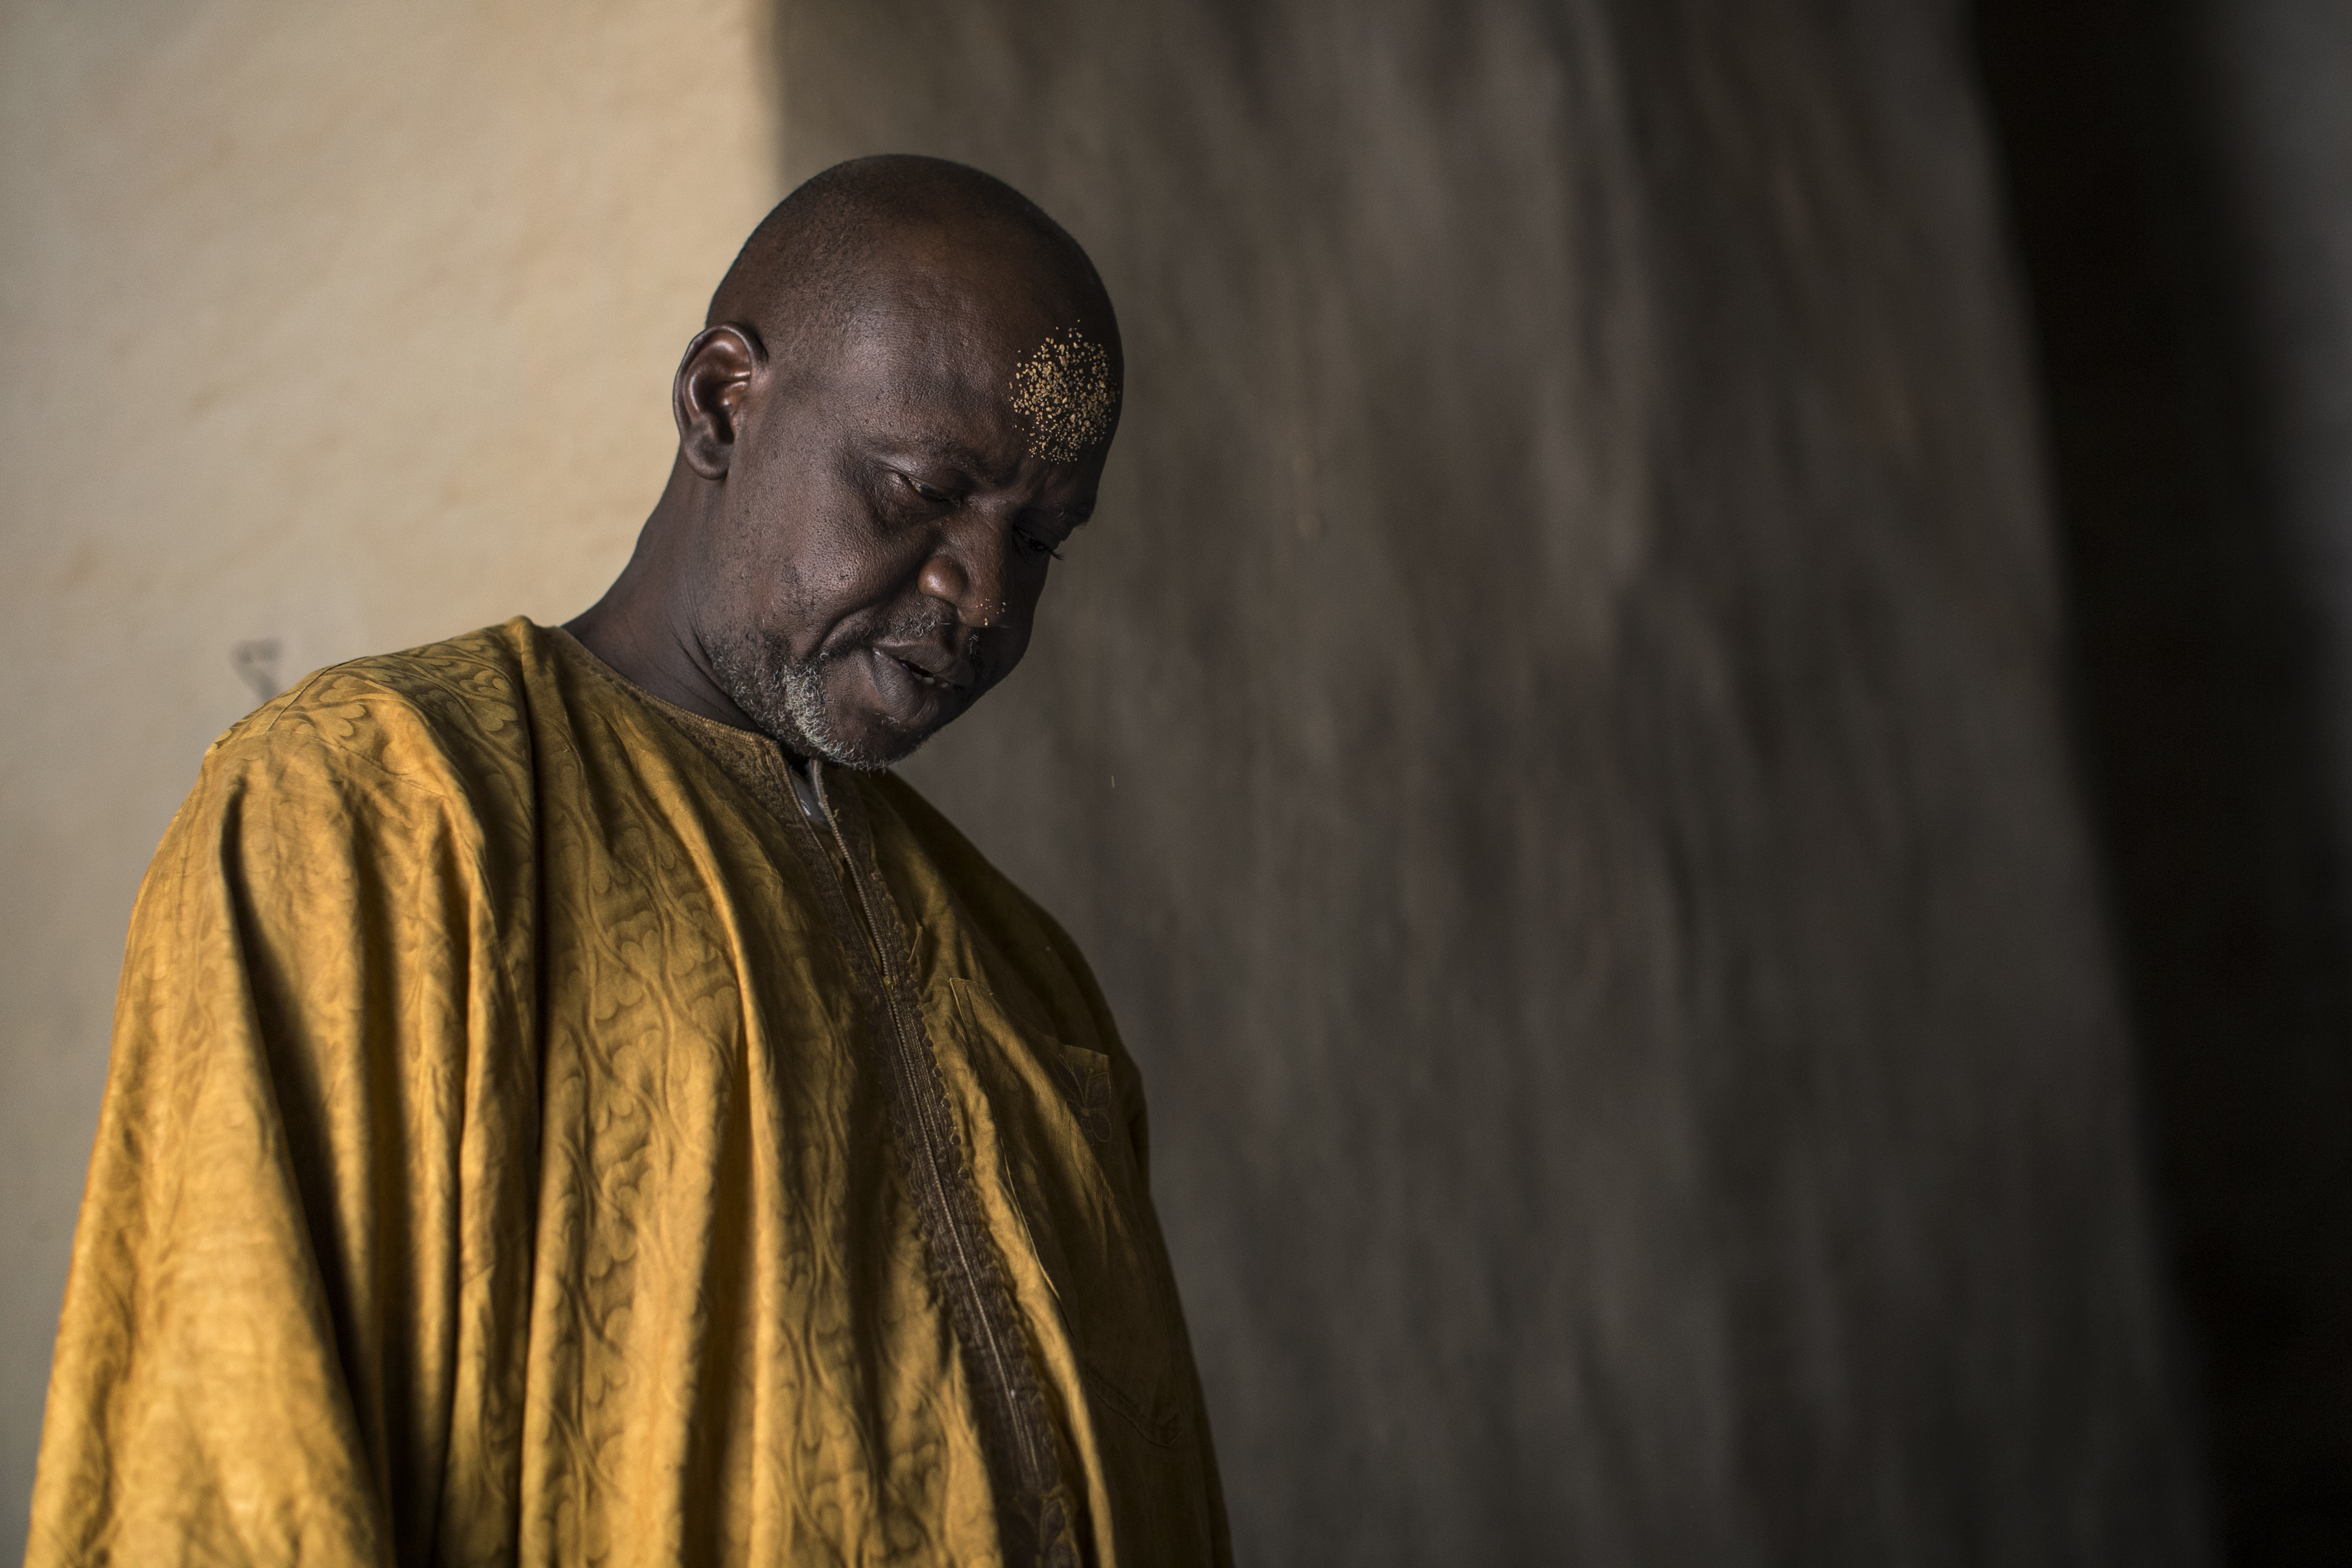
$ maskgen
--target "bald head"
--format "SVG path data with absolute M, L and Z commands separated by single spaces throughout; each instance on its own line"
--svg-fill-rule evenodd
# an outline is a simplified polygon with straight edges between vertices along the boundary
M 747 241 L 711 299 L 706 324 L 731 323 L 751 328 L 771 355 L 820 360 L 866 317 L 890 309 L 909 269 L 935 274 L 943 268 L 970 272 L 994 289 L 1024 291 L 1067 333 L 1083 338 L 1105 359 L 1114 397 L 1121 363 L 1116 320 L 1097 273 L 1078 243 L 1038 206 L 1002 180 L 961 163 L 918 155 L 892 153 L 840 163 L 804 182 L 767 215 Z

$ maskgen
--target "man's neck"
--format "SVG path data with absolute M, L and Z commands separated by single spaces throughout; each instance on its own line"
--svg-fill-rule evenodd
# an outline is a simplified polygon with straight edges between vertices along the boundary
M 618 674 L 664 700 L 730 727 L 759 732 L 760 729 L 721 688 L 683 609 L 681 546 L 694 535 L 700 513 L 708 505 L 707 485 L 680 461 L 642 531 L 629 563 L 601 599 L 563 628 Z

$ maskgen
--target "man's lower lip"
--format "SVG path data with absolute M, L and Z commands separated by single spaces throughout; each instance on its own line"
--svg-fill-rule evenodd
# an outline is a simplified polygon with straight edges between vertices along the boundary
M 948 709 L 954 689 L 924 675 L 908 663 L 878 650 L 871 650 L 871 679 L 884 713 L 895 722 L 908 728 L 921 728 L 937 721 Z

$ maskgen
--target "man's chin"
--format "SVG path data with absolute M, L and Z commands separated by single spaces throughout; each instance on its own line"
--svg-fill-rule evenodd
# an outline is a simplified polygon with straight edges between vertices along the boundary
M 827 733 L 790 740 L 779 737 L 788 748 L 820 757 L 829 763 L 859 772 L 884 772 L 915 753 L 945 726 L 946 720 L 918 731 L 909 730 L 878 718 L 846 736 L 826 725 Z
M 892 749 L 877 750 L 835 748 L 819 749 L 816 753 L 831 764 L 854 771 L 877 773 L 887 771 L 919 750 L 936 731 L 929 731 Z

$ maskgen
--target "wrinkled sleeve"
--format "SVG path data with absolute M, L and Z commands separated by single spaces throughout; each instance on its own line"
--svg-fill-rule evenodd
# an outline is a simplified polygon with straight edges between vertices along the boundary
M 79 1225 L 47 1408 L 27 1565 L 171 1563 L 339 1565 L 424 1562 L 438 1550 L 497 1551 L 498 1542 L 434 1541 L 446 1486 L 499 1488 L 499 1430 L 516 1403 L 500 1352 L 528 1304 L 488 1267 L 527 1213 L 513 1078 L 511 978 L 501 975 L 478 831 L 460 788 L 446 778 L 402 776 L 305 723 L 236 731 L 215 747 L 152 863 L 136 905 L 118 1001 L 109 1078 Z

